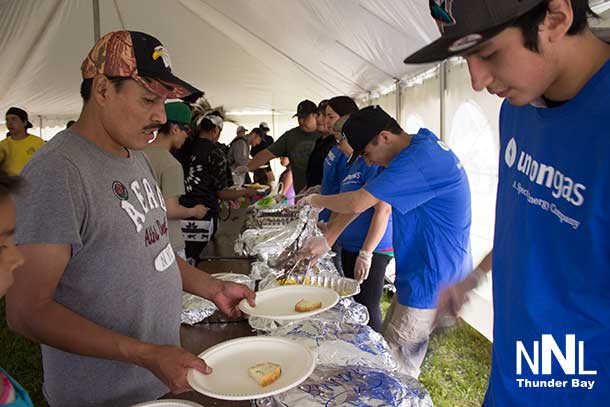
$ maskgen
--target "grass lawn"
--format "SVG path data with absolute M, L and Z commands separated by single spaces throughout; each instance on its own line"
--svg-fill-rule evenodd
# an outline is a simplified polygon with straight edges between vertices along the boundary
M 491 345 L 489 341 L 464 322 L 459 322 L 455 327 L 449 328 L 433 335 L 423 367 L 420 379 L 430 393 L 436 407 L 481 407 L 489 373 L 491 360 Z M 35 407 L 46 406 L 41 391 L 42 379 L 42 372 L 39 346 L 8 331 L 4 314 L 4 300 L 0 300 L 0 343 L 2 347 L 0 354 L 0 366 L 8 372 L 29 392 Z M 385 293 L 382 304 L 384 316 L 389 304 L 389 296 Z

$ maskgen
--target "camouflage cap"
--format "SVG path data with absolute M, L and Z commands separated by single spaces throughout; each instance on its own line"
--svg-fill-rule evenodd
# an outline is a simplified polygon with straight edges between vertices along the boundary
M 171 62 L 168 52 L 157 39 L 145 33 L 130 31 L 116 31 L 104 35 L 93 47 L 82 64 L 81 69 L 83 79 L 93 78 L 97 75 L 101 74 L 111 77 L 130 77 L 150 91 L 162 97 L 176 99 L 195 100 L 204 93 L 178 78 L 172 74 Z

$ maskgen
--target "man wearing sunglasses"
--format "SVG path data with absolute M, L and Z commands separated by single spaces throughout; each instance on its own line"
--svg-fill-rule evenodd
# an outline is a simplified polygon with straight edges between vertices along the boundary
M 157 136 L 144 151 L 150 161 L 165 200 L 167 209 L 169 236 L 171 244 L 176 254 L 185 259 L 185 242 L 180 227 L 180 220 L 191 218 L 203 219 L 209 208 L 201 204 L 188 208 L 179 204 L 179 197 L 185 194 L 183 169 L 179 161 L 174 158 L 170 152 L 171 148 L 180 149 L 190 134 L 191 111 L 185 103 L 179 102 L 165 103 L 165 110 L 167 118 L 167 122 L 159 128 Z

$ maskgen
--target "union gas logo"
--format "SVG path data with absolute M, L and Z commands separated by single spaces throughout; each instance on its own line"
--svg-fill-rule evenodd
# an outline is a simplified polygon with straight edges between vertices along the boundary
M 505 164 L 510 168 L 514 168 L 516 164 L 516 170 L 528 177 L 531 182 L 551 190 L 553 197 L 557 199 L 562 198 L 577 207 L 583 205 L 585 198 L 584 193 L 587 188 L 584 184 L 576 182 L 574 179 L 561 172 L 557 166 L 552 164 L 543 163 L 539 161 L 533 156 L 524 150 L 519 151 L 515 138 L 511 138 L 506 147 L 504 153 L 504 158 Z
M 563 350 L 551 334 L 543 334 L 540 341 L 535 340 L 528 346 L 522 341 L 516 341 L 516 376 L 526 375 L 531 376 L 546 376 L 541 380 L 517 378 L 516 382 L 519 388 L 558 387 L 584 388 L 590 390 L 595 386 L 595 380 L 586 380 L 597 375 L 597 371 L 585 368 L 585 341 L 576 341 L 576 334 L 566 334 Z M 562 374 L 566 376 L 576 376 L 568 380 L 557 380 L 548 376 Z M 553 358 L 557 363 L 560 369 L 553 369 Z

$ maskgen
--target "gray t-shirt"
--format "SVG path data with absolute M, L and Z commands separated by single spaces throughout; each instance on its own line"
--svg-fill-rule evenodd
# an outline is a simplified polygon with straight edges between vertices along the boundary
M 276 142 L 267 149 L 277 157 L 287 156 L 289 158 L 293 176 L 294 190 L 297 193 L 307 185 L 306 174 L 308 161 L 316 141 L 322 134 L 316 131 L 307 133 L 298 126 L 284 133 Z
M 144 151 L 146 155 L 149 159 L 164 197 L 169 197 L 178 198 L 185 193 L 184 174 L 182 166 L 179 161 L 175 159 L 169 151 L 162 147 L 154 145 L 147 147 Z M 185 242 L 182 233 L 179 219 L 168 219 L 170 243 L 176 252 L 185 248 Z
M 72 256 L 57 286 L 54 299 L 68 309 L 105 328 L 149 343 L 179 345 L 182 280 L 169 239 L 164 201 L 150 166 L 143 152 L 129 150 L 130 158 L 120 158 L 104 151 L 78 134 L 65 130 L 58 134 L 37 152 L 21 173 L 28 185 L 17 198 L 17 221 L 16 240 L 18 244 L 31 243 L 71 244 Z M 45 396 L 52 407 L 125 407 L 161 396 L 168 390 L 152 373 L 135 365 L 73 354 L 42 344 Z

